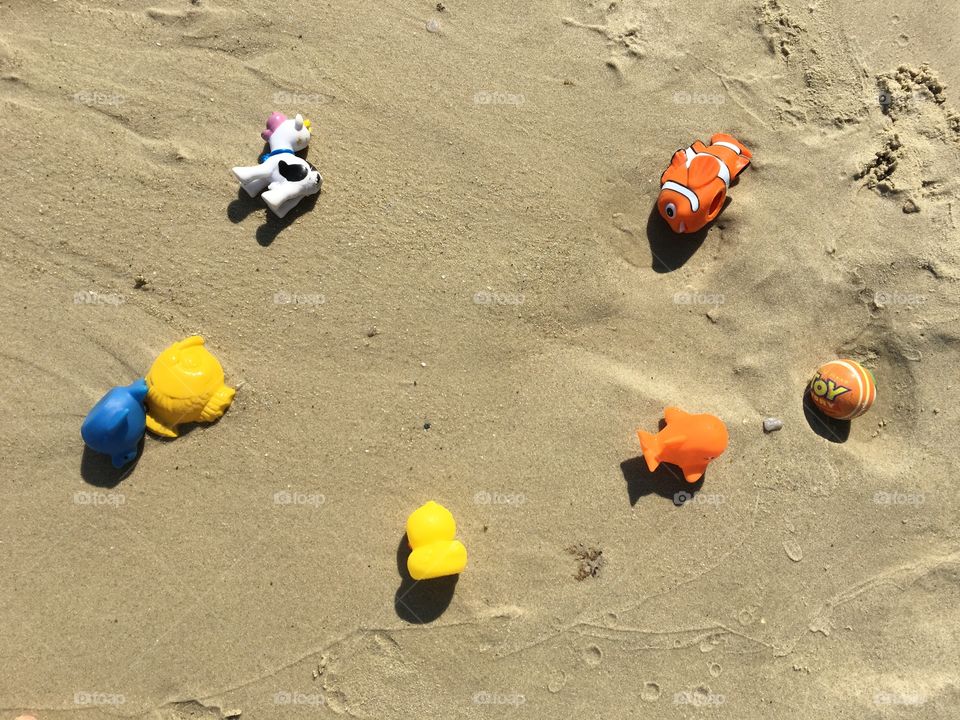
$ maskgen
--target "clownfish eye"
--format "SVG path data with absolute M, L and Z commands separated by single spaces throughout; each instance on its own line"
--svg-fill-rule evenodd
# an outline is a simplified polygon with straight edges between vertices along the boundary
M 664 208 L 664 211 L 668 218 L 674 218 L 676 214 L 676 206 L 672 203 L 667 203 Z

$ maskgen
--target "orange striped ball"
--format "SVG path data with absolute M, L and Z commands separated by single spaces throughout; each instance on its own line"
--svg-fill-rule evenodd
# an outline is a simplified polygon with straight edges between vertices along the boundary
M 876 398 L 876 385 L 872 374 L 858 362 L 848 359 L 830 361 L 820 367 L 809 384 L 809 392 L 812 402 L 823 412 L 830 417 L 847 420 L 858 417 L 870 409 Z

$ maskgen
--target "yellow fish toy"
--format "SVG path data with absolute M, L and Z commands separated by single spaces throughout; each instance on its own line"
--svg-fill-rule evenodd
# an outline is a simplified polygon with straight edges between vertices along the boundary
M 178 426 L 184 423 L 203 422 L 208 423 L 219 419 L 231 404 L 236 390 L 226 385 L 222 365 L 204 346 L 204 339 L 199 336 L 191 336 L 168 347 L 157 357 L 145 378 L 148 389 L 146 399 L 147 410 L 146 427 L 155 434 L 171 438 L 178 436 Z

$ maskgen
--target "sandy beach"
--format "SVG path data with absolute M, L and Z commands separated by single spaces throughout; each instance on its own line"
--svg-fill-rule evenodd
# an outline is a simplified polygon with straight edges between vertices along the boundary
M 255 3 L 248 0 L 0 0 L 0 137 L 6 150 L 6 190 L 1 197 L 0 475 L 6 487 L 0 509 L 0 706 L 3 718 L 270 719 L 339 715 L 358 718 L 949 718 L 960 702 L 960 538 L 956 490 L 960 341 L 960 5 L 944 0 L 573 1 Z M 107 389 L 141 378 L 164 347 L 199 333 L 238 392 L 224 418 L 167 441 L 148 434 L 135 465 L 118 472 L 79 437 L 82 419 Z M 655 211 L 660 177 L 674 152 L 722 131 L 754 152 L 718 221 L 694 236 L 674 236 Z M 306 157 L 324 176 L 322 191 L 280 221 L 241 191 L 229 168 L 256 163 L 270 112 L 309 117 L 314 133 Z M 688 483 L 645 468 L 635 430 L 655 430 L 669 405 L 722 418 L 731 442 L 683 504 Z M 429 499 L 451 509 L 470 560 L 460 579 L 413 583 L 403 576 L 406 516 Z M 822 362 L 853 357 L 875 374 L 876 405 L 841 433 L 804 411 L 804 387 Z M 765 435 L 762 420 L 780 417 L 784 428 Z

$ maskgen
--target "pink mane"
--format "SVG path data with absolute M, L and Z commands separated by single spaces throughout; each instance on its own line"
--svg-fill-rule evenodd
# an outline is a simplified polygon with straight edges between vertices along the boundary
M 266 121 L 266 128 L 260 133 L 264 141 L 268 141 L 271 136 L 278 126 L 287 120 L 286 116 L 279 112 L 273 112 Z

